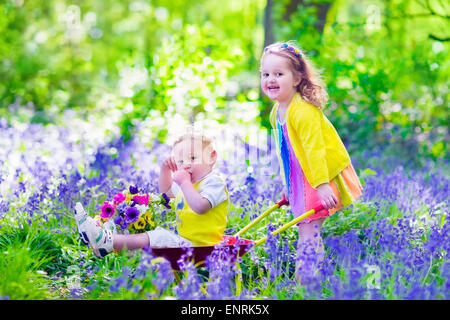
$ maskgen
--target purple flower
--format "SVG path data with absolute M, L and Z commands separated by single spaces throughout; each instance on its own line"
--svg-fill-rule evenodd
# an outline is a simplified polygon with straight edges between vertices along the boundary
M 9 206 L 7 202 L 2 200 L 1 198 L 0 200 L 0 217 L 5 213 L 9 211 Z
M 123 202 L 119 204 L 116 208 L 120 215 L 121 214 L 123 215 L 127 206 L 128 205 L 124 202 Z
M 163 262 L 158 264 L 158 276 L 153 279 L 153 283 L 157 289 L 160 293 L 164 292 L 173 281 L 174 279 L 170 263 L 166 260 Z
M 122 230 L 126 229 L 128 226 L 127 222 L 125 221 L 123 217 L 119 216 L 117 216 L 114 220 L 114 222 L 115 224 L 120 226 Z
M 166 193 L 162 193 L 163 204 L 167 209 L 171 209 L 171 206 L 169 205 L 170 199 L 167 195 Z
M 186 275 L 173 289 L 174 292 L 180 300 L 197 300 L 202 298 L 202 292 L 200 289 L 202 284 L 200 279 L 197 274 L 197 270 L 193 263 L 190 260 L 189 262 L 183 261 L 185 257 L 181 257 L 183 258 L 178 261 L 180 267 Z
M 139 218 L 139 215 L 140 213 L 138 209 L 134 207 L 130 207 L 126 209 L 125 216 L 125 221 L 128 223 L 132 223 L 136 222 Z
M 130 185 L 129 190 L 131 194 L 136 194 L 140 191 L 138 191 L 138 187 Z
M 114 279 L 113 280 L 112 284 L 110 285 L 109 290 L 112 292 L 119 292 L 121 288 L 123 288 L 127 290 L 131 289 L 131 280 L 130 282 L 131 271 L 128 267 L 124 267 L 122 273 L 122 275 Z

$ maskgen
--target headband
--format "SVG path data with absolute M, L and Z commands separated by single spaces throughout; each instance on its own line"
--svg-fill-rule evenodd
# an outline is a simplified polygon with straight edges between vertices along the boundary
M 284 43 L 279 46 L 280 49 L 285 49 L 289 51 L 294 54 L 298 59 L 302 58 L 302 53 L 300 53 L 300 50 L 294 47 L 287 44 L 288 43 Z M 270 47 L 266 47 L 264 50 L 264 52 L 267 52 L 269 48 Z

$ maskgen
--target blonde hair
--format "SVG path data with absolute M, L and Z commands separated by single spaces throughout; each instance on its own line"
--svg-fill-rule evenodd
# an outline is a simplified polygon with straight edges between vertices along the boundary
M 198 161 L 200 163 L 205 160 L 209 162 L 209 161 L 215 157 L 215 152 L 212 139 L 209 138 L 202 134 L 197 133 L 189 132 L 178 137 L 173 144 L 172 149 L 174 153 L 175 146 L 180 143 L 185 141 L 190 142 L 191 148 L 194 150 L 201 150 L 201 158 L 202 159 L 198 158 L 194 161 Z M 215 163 L 215 159 L 214 161 L 213 163 Z
M 264 50 L 261 60 L 268 54 L 274 54 L 288 59 L 292 68 L 293 73 L 300 75 L 301 79 L 299 84 L 297 85 L 296 89 L 304 99 L 320 109 L 324 107 L 328 100 L 328 94 L 325 88 L 324 82 L 321 79 L 319 70 L 315 68 L 313 63 L 305 56 L 305 52 L 297 45 L 292 40 L 287 42 L 277 42 L 267 46 Z
M 200 141 L 202 144 L 202 148 L 205 149 L 209 147 L 213 148 L 213 143 L 212 139 L 208 137 L 201 133 L 197 133 L 192 131 L 184 134 L 178 137 L 174 142 L 172 146 L 173 149 L 178 143 L 179 143 L 186 140 L 190 140 L 194 145 L 195 141 Z

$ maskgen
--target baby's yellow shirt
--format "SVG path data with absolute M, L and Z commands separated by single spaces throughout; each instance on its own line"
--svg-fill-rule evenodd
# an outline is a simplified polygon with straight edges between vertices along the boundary
M 203 214 L 197 214 L 190 208 L 181 191 L 176 194 L 174 203 L 179 221 L 177 228 L 179 235 L 192 242 L 194 246 L 207 246 L 214 245 L 222 241 L 222 237 L 226 227 L 229 201 L 228 191 L 224 182 L 224 187 L 227 197 L 225 201 L 223 201 Z M 202 179 L 194 184 L 194 188 L 198 191 L 201 189 L 201 185 L 207 179 Z

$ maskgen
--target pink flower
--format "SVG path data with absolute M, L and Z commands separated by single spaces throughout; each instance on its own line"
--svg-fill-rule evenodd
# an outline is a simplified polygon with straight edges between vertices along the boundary
M 114 215 L 115 210 L 115 206 L 105 201 L 101 208 L 101 212 L 100 216 L 103 218 L 107 219 Z
M 121 203 L 121 202 L 125 201 L 126 197 L 123 193 L 117 193 L 113 198 L 114 204 L 116 205 Z
M 149 194 L 147 194 L 145 195 L 139 196 L 137 195 L 132 198 L 132 202 L 133 200 L 136 204 L 143 205 L 148 205 L 149 198 Z

